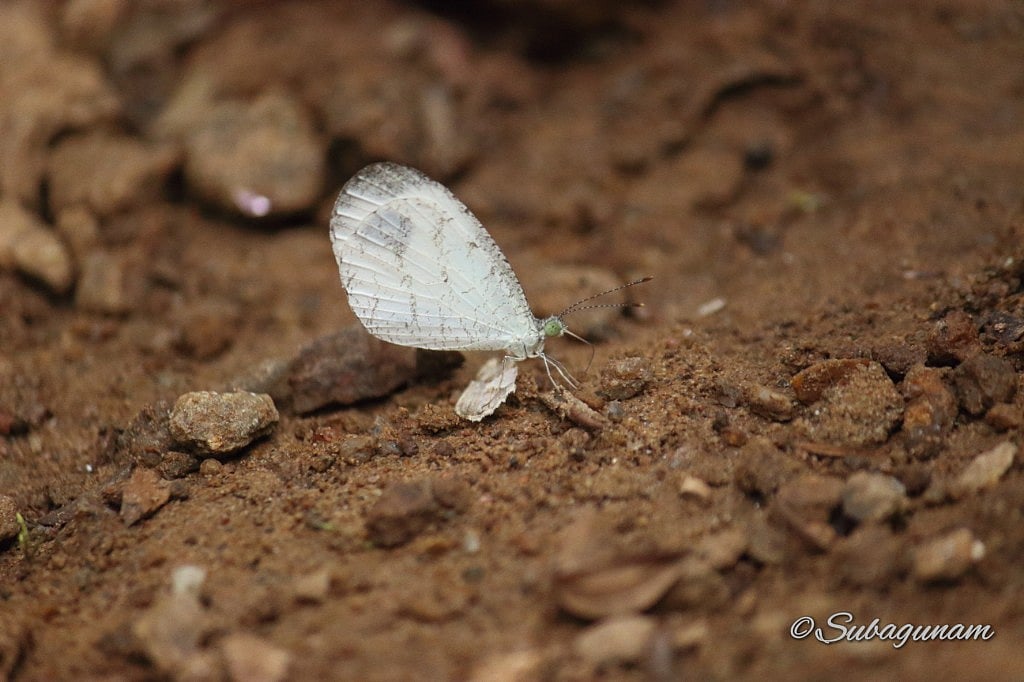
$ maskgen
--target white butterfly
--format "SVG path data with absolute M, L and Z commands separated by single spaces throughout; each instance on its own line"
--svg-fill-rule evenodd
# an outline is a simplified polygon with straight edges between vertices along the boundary
M 502 351 L 506 354 L 501 369 L 485 366 L 455 407 L 459 415 L 476 422 L 492 413 L 515 388 L 516 362 L 532 357 L 541 357 L 550 378 L 552 367 L 573 388 L 577 384 L 560 363 L 543 352 L 546 338 L 570 334 L 560 316 L 537 318 L 531 312 L 521 285 L 501 250 L 471 212 L 448 189 L 416 170 L 392 163 L 375 163 L 362 169 L 344 185 L 334 207 L 330 225 L 332 246 L 352 311 L 372 335 L 391 343 L 433 350 Z

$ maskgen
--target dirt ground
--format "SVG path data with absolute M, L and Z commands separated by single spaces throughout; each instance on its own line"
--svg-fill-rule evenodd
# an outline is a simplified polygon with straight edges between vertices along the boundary
M 416 3 L 71 0 L 2 3 L 0 17 L 0 679 L 475 679 L 1020 679 L 1024 671 L 1024 474 L 1020 453 L 1024 403 L 1024 5 L 980 0 L 577 3 L 554 0 Z M 603 308 L 566 319 L 594 348 L 559 338 L 546 347 L 583 382 L 574 399 L 552 395 L 541 361 L 522 362 L 517 395 L 480 424 L 457 419 L 453 403 L 486 357 L 468 352 L 461 367 L 416 368 L 406 352 L 370 343 L 349 310 L 327 236 L 331 207 L 343 182 L 365 164 L 384 159 L 417 167 L 450 187 L 475 212 L 508 256 L 537 314 L 552 314 L 606 285 L 654 276 L 625 293 L 645 308 Z M 248 445 L 212 453 L 179 433 L 179 395 L 239 389 L 255 392 L 256 429 L 233 407 L 211 427 Z M 897 641 L 892 627 L 862 641 L 824 642 L 791 634 L 813 618 L 825 640 L 843 634 L 826 619 L 848 611 L 856 625 L 989 625 L 988 641 Z

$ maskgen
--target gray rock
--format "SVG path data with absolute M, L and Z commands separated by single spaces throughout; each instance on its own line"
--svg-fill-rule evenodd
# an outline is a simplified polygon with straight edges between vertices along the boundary
M 205 111 L 187 140 L 186 179 L 193 190 L 219 207 L 250 218 L 289 214 L 311 209 L 320 194 L 325 167 L 324 151 L 308 117 L 298 102 L 281 93 L 267 93 L 251 103 L 231 101 L 218 103 Z
M 976 493 L 985 488 L 995 485 L 1012 465 L 1018 449 L 1016 445 L 1009 441 L 1004 441 L 985 453 L 978 455 L 952 482 L 949 486 L 948 491 L 953 498 L 958 499 Z
M 417 376 L 417 350 L 382 342 L 373 337 L 360 325 L 354 324 L 334 334 L 322 337 L 303 348 L 270 391 L 275 400 L 289 403 L 294 411 L 301 414 L 313 411 L 331 404 L 349 405 L 359 401 L 385 396 Z
M 884 520 L 900 512 L 906 503 L 905 488 L 899 480 L 885 474 L 868 472 L 857 472 L 848 478 L 842 490 L 843 511 L 846 516 L 859 522 Z
M 244 392 L 220 393 L 202 391 L 184 394 L 177 399 L 169 417 L 169 429 L 172 437 L 177 444 L 200 453 L 216 455 L 225 455 L 241 449 L 253 441 L 271 432 L 278 421 L 278 414 L 270 395 Z
M 961 528 L 925 542 L 914 551 L 913 560 L 913 575 L 921 582 L 953 581 L 959 579 L 970 567 L 984 556 L 985 552 L 984 544 L 974 536 L 970 530 Z

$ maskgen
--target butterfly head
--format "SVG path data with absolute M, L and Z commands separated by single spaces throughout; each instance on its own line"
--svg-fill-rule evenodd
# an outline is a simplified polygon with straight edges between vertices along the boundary
M 561 336 L 567 331 L 567 327 L 559 316 L 551 316 L 541 321 L 540 328 L 545 338 Z

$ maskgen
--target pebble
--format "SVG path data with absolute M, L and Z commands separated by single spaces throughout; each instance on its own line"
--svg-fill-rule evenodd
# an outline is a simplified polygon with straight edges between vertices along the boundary
M 586 628 L 575 638 L 572 647 L 575 654 L 592 665 L 597 666 L 636 663 L 643 657 L 653 636 L 657 629 L 657 622 L 654 618 L 638 615 L 629 615 L 608 618 Z
M 981 353 L 977 353 L 960 364 L 953 372 L 953 383 L 961 409 L 971 415 L 981 415 L 995 404 L 1011 402 L 1015 393 L 1017 385 L 1017 376 L 1012 363 L 1001 357 Z
M 710 486 L 702 480 L 689 474 L 684 474 L 678 485 L 678 492 L 680 497 L 686 499 L 693 499 L 703 503 L 709 502 L 712 492 Z
M 695 555 L 704 561 L 712 568 L 718 571 L 727 570 L 736 564 L 748 547 L 748 539 L 744 531 L 739 528 L 731 528 L 703 537 L 698 543 L 695 549 Z
M 780 487 L 771 506 L 772 515 L 786 524 L 801 538 L 819 550 L 827 550 L 836 538 L 836 532 L 830 524 L 833 511 L 842 503 L 843 483 L 839 478 L 814 474 L 804 474 L 787 482 Z
M 399 387 L 413 380 L 417 374 L 417 355 L 414 349 L 398 346 L 380 341 L 368 334 L 360 324 L 353 324 L 336 333 L 319 338 L 301 350 L 269 392 L 275 399 L 300 414 L 311 412 L 331 404 L 349 405 L 364 400 L 386 396 Z
M 848 478 L 842 490 L 842 499 L 843 511 L 846 516 L 858 522 L 881 521 L 900 513 L 906 505 L 906 492 L 902 483 L 894 477 L 879 473 L 869 472 L 857 472 Z
M 163 401 L 145 406 L 135 415 L 124 430 L 117 433 L 113 441 L 104 453 L 104 458 L 117 465 L 126 468 L 138 464 L 155 465 L 159 463 L 162 454 L 170 450 L 172 446 L 168 425 L 169 404 Z
M 70 253 L 59 237 L 45 226 L 36 216 L 12 202 L 0 200 L 0 267 L 16 269 L 22 273 L 40 281 L 56 294 L 64 294 L 70 289 L 74 281 L 74 269 Z
M 956 396 L 943 379 L 945 370 L 916 365 L 908 371 L 901 385 L 902 392 L 907 401 L 904 412 L 902 430 L 907 448 L 914 456 L 927 457 L 936 454 L 945 443 L 947 434 L 951 429 L 958 412 Z
M 954 499 L 958 499 L 975 494 L 984 489 L 995 485 L 1011 466 L 1018 451 L 1018 446 L 1009 441 L 1004 441 L 988 451 L 977 456 L 951 483 L 948 488 L 948 492 Z
M 457 512 L 465 511 L 469 506 L 471 491 L 467 485 L 457 479 L 424 479 L 394 483 L 386 488 L 381 496 L 368 512 L 365 523 L 368 537 L 374 544 L 384 547 L 395 547 L 406 543 L 424 530 L 432 523 L 443 518 L 445 509 L 451 509 Z
M 786 422 L 793 418 L 795 411 L 792 399 L 788 396 L 778 391 L 773 390 L 764 386 L 757 385 L 749 387 L 745 392 L 745 400 L 751 411 L 763 417 L 780 422 Z
M 833 383 L 822 386 L 820 393 L 809 388 L 815 382 L 809 380 L 798 382 L 794 378 L 794 389 L 800 385 L 797 395 L 804 403 L 812 394 L 820 394 L 820 399 L 815 402 L 813 412 L 797 420 L 797 427 L 809 440 L 847 447 L 856 448 L 880 444 L 885 441 L 903 416 L 904 400 L 880 364 L 876 362 L 843 364 L 841 372 L 827 374 L 832 378 L 840 377 Z
M 948 313 L 932 327 L 926 341 L 926 346 L 929 360 L 932 364 L 947 365 L 960 363 L 981 350 L 978 331 L 971 316 L 964 311 L 956 310 Z
M 641 357 L 626 357 L 609 362 L 601 376 L 599 395 L 608 400 L 625 400 L 633 397 L 642 392 L 652 378 L 649 360 Z
M 985 415 L 984 420 L 990 426 L 1000 432 L 1019 429 L 1024 423 L 1024 413 L 1019 406 L 1002 402 L 991 407 Z
M 171 487 L 169 483 L 161 478 L 157 472 L 151 469 L 139 467 L 125 483 L 122 489 L 120 515 L 125 525 L 129 526 L 133 525 L 142 519 L 152 515 L 170 500 L 171 494 Z
M 475 665 L 468 678 L 469 682 L 523 682 L 527 680 L 542 679 L 541 669 L 545 659 L 543 653 L 537 649 L 527 649 L 525 650 L 485 655 L 482 661 Z
M 99 62 L 82 53 L 65 51 L 50 29 L 51 20 L 45 7 L 37 3 L 20 3 L 2 2 L 0 8 L 0 92 L 18 94 L 0 98 L 0 120 L 17 125 L 0 136 L 0 196 L 26 206 L 37 207 L 51 143 L 60 133 L 85 128 L 97 123 L 113 120 L 120 109 L 118 97 L 106 78 Z
M 687 611 L 695 609 L 714 609 L 727 603 L 730 596 L 730 590 L 724 578 L 706 562 L 695 558 L 687 558 L 678 563 L 678 578 L 664 598 L 664 605 L 667 610 Z
M 140 205 L 158 196 L 172 171 L 180 165 L 180 153 L 173 146 L 165 144 L 155 145 L 141 142 L 138 138 L 101 132 L 92 132 L 63 138 L 52 152 L 49 163 L 50 209 L 56 213 L 70 208 L 85 207 L 101 219 Z
M 981 560 L 985 553 L 985 546 L 969 529 L 961 528 L 927 541 L 916 548 L 913 555 L 913 576 L 921 582 L 955 581 L 970 569 L 972 565 Z
M 170 413 L 169 428 L 172 437 L 176 443 L 199 453 L 218 455 L 223 455 L 237 451 L 259 438 L 269 434 L 277 423 L 279 416 L 270 395 L 245 392 L 220 393 L 201 391 L 180 395 Z
M 296 601 L 315 604 L 322 603 L 327 597 L 330 589 L 331 577 L 330 571 L 326 568 L 322 568 L 313 572 L 295 578 L 292 583 L 292 595 Z
M 191 454 L 171 450 L 164 453 L 157 467 L 157 471 L 166 479 L 180 479 L 199 469 L 200 465 L 199 459 Z
M 808 405 L 816 402 L 822 398 L 825 390 L 845 381 L 856 371 L 870 364 L 870 360 L 859 358 L 853 359 L 833 359 L 822 361 L 808 367 L 794 375 L 790 383 L 798 400 Z
M 246 633 L 232 633 L 225 636 L 220 643 L 220 648 L 225 661 L 229 678 L 234 682 L 277 682 L 286 679 L 291 660 L 291 654 L 285 650 L 274 645 L 262 638 Z
M 0 544 L 1 544 L 17 536 L 20 531 L 20 525 L 17 519 L 17 506 L 13 498 L 7 495 L 0 494 Z
M 622 556 L 613 548 L 615 531 L 593 508 L 587 507 L 582 510 L 577 517 L 563 532 L 559 551 L 555 558 L 554 576 L 556 596 L 559 606 L 566 612 L 578 617 L 593 620 L 611 616 L 636 613 L 647 609 L 663 598 L 680 576 L 680 568 L 676 562 L 668 559 Z
M 75 294 L 75 304 L 78 309 L 88 312 L 112 315 L 126 314 L 135 308 L 141 298 L 141 281 L 136 280 L 134 287 L 129 286 L 129 266 L 125 256 L 97 249 L 90 252 L 82 259 L 79 281 Z
M 324 151 L 308 116 L 299 102 L 284 93 L 271 92 L 262 95 L 252 102 L 229 101 L 217 103 L 204 111 L 187 138 L 186 179 L 192 190 L 222 209 L 251 218 L 287 215 L 310 210 L 318 199 L 322 187 L 325 168 Z
M 181 587 L 161 597 L 131 625 L 131 631 L 145 655 L 157 670 L 172 677 L 176 677 L 190 666 L 190 662 L 199 650 L 200 642 L 207 636 L 213 624 L 205 612 L 200 600 L 198 587 L 177 577 L 174 582 Z

